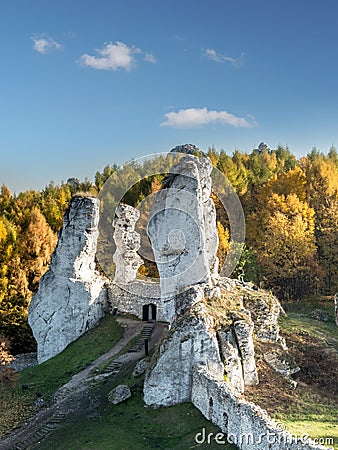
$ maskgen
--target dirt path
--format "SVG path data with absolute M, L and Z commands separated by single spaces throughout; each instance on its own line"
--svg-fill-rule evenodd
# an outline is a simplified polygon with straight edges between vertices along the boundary
M 112 371 L 101 375 L 95 376 L 95 370 L 103 364 L 118 354 L 128 343 L 139 335 L 145 329 L 153 328 L 151 337 L 149 339 L 149 350 L 151 350 L 159 339 L 166 325 L 159 323 L 149 324 L 144 322 L 123 318 L 117 318 L 118 322 L 123 326 L 124 330 L 123 336 L 118 343 L 107 352 L 88 365 L 85 369 L 76 374 L 64 385 L 55 392 L 53 399 L 53 403 L 49 406 L 42 409 L 14 432 L 3 438 L 0 444 L 0 450 L 6 450 L 15 449 L 20 450 L 32 448 L 40 442 L 61 423 L 65 421 L 68 415 L 75 410 L 94 382 L 103 377 L 112 376 L 125 361 L 141 359 L 144 355 L 144 351 L 141 339 L 139 340 L 138 345 L 139 349 L 130 353 L 125 353 L 114 360 Z

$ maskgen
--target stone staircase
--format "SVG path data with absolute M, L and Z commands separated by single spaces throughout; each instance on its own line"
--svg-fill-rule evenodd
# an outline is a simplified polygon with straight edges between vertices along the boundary
M 141 351 L 144 346 L 145 339 L 150 340 L 151 335 L 154 329 L 155 325 L 147 325 L 143 327 L 143 328 L 139 338 L 137 340 L 135 344 L 128 349 L 128 353 L 135 353 Z
M 35 433 L 27 439 L 27 438 L 23 441 L 19 442 L 13 449 L 18 450 L 27 450 L 36 444 L 37 444 L 42 440 L 58 426 L 65 420 L 67 414 L 59 412 L 55 412 L 41 427 L 37 429 Z
M 122 366 L 122 363 L 118 361 L 113 360 L 105 369 L 103 373 L 112 376 L 116 375 L 120 370 Z

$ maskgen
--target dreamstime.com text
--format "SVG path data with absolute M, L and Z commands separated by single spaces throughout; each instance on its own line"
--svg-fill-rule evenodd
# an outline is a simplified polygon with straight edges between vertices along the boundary
M 195 435 L 195 442 L 198 444 L 208 444 L 215 443 L 220 445 L 224 445 L 227 443 L 238 445 L 247 444 L 245 445 L 270 444 L 280 443 L 289 444 L 295 443 L 303 445 L 311 442 L 317 445 L 334 446 L 334 441 L 333 437 L 314 438 L 304 435 L 301 437 L 289 434 L 290 435 L 285 435 L 278 433 L 268 431 L 265 433 L 254 435 L 251 433 L 245 433 L 240 435 L 219 433 L 208 433 L 204 427 L 203 430 Z

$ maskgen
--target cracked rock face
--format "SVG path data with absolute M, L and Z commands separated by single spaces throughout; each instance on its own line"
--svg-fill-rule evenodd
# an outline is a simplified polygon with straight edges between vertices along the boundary
M 72 200 L 63 220 L 63 227 L 60 232 L 58 243 L 52 257 L 49 269 L 40 281 L 38 290 L 32 299 L 29 308 L 28 320 L 38 345 L 38 363 L 42 362 L 61 352 L 65 347 L 94 326 L 103 315 L 106 305 L 106 291 L 104 287 L 106 280 L 95 271 L 95 258 L 98 234 L 99 208 L 99 200 L 95 198 L 75 196 Z
M 188 153 L 170 171 L 170 174 L 165 181 L 163 189 L 157 193 L 150 216 L 147 230 L 152 245 L 157 266 L 160 274 L 161 294 L 164 299 L 182 292 L 190 286 L 199 283 L 206 283 L 212 286 L 212 277 L 217 275 L 218 261 L 216 256 L 218 241 L 215 206 L 210 198 L 211 190 L 211 177 L 212 165 L 210 159 L 203 156 L 199 158 L 188 154 L 192 151 L 188 145 L 173 150 Z
M 213 320 L 207 313 L 205 305 L 201 301 L 204 295 L 202 286 L 194 286 L 187 291 L 177 296 L 181 299 L 176 303 L 179 305 L 176 318 L 166 338 L 160 347 L 155 364 L 148 372 L 144 385 L 144 400 L 146 404 L 156 406 L 168 406 L 184 402 L 191 401 L 192 379 L 192 371 L 195 366 L 202 365 L 221 380 L 223 376 L 224 369 L 219 352 L 216 334 L 213 330 Z
M 115 270 L 114 281 L 117 283 L 128 283 L 136 278 L 137 271 L 143 262 L 142 258 L 136 253 L 140 247 L 140 235 L 135 230 L 135 225 L 139 218 L 139 211 L 131 206 L 125 204 L 121 204 L 116 208 L 115 217 L 113 222 L 114 230 L 114 235 L 113 235 L 116 246 L 116 251 L 113 257 L 113 260 L 115 264 Z
M 234 324 L 234 330 L 236 335 L 238 346 L 242 361 L 244 382 L 245 385 L 256 385 L 259 383 L 255 360 L 254 346 L 253 341 L 253 335 L 254 325 L 252 321 L 247 319 L 248 320 L 237 320 Z
M 217 331 L 218 339 L 220 347 L 221 355 L 224 366 L 224 370 L 227 377 L 228 377 L 229 381 L 237 392 L 242 393 L 244 392 L 244 383 L 242 363 L 236 339 L 233 328 L 228 329 L 230 330 L 224 331 Z

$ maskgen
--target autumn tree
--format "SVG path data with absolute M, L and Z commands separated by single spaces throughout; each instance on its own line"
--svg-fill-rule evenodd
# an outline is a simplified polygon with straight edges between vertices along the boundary
M 337 154 L 334 149 L 330 149 L 330 154 L 326 156 L 314 149 L 302 162 L 306 176 L 306 189 L 310 204 L 315 211 L 316 217 L 315 233 L 318 250 L 318 259 L 324 273 L 324 281 L 323 285 L 324 293 L 331 295 L 338 291 L 338 279 L 337 275 L 338 271 L 338 175 Z
M 6 337 L 0 334 L 0 387 L 4 383 L 13 382 L 16 378 L 13 370 L 8 366 L 10 362 L 14 359 L 10 352 L 10 344 Z

